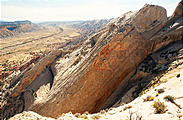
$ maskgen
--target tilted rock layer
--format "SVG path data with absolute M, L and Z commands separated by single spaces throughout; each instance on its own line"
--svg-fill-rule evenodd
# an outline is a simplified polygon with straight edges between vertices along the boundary
M 158 6 L 150 5 L 146 5 L 141 9 L 138 12 L 125 14 L 121 17 L 114 20 L 104 29 L 95 34 L 91 39 L 91 41 L 96 41 L 93 47 L 85 57 L 85 60 L 78 65 L 78 67 L 72 69 L 72 71 L 66 76 L 58 72 L 59 70 L 55 73 L 55 77 L 52 89 L 50 91 L 48 99 L 46 101 L 35 105 L 30 109 L 42 115 L 56 117 L 62 113 L 72 111 L 73 113 L 78 112 L 83 112 L 87 111 L 92 112 L 96 112 L 103 108 L 111 105 L 114 101 L 107 102 L 113 99 L 109 96 L 117 95 L 118 91 L 114 91 L 120 86 L 120 91 L 125 89 L 126 84 L 128 83 L 130 78 L 133 76 L 138 65 L 144 60 L 146 56 L 154 52 L 160 48 L 167 45 L 172 42 L 182 40 L 182 14 L 176 10 L 182 8 L 182 4 L 181 2 L 170 19 L 167 18 L 166 11 L 164 8 Z M 63 69 L 58 67 L 56 65 L 55 69 Z

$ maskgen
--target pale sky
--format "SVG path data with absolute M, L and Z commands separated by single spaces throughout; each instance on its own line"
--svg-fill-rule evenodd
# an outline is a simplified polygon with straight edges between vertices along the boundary
M 1 0 L 0 7 L 1 7 L 0 12 L 0 20 L 14 21 L 17 20 L 30 20 L 34 22 L 49 21 L 67 21 L 82 20 L 103 19 L 117 17 L 128 11 L 134 11 L 140 9 L 143 5 L 147 3 L 150 4 L 158 5 L 162 6 L 167 9 L 168 16 L 170 16 L 173 12 L 175 8 L 180 0 Z

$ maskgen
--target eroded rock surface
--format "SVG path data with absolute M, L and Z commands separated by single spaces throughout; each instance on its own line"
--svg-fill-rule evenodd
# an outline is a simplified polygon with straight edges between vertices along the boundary
M 91 39 L 95 39 L 96 42 L 93 46 L 93 48 L 89 48 L 89 52 L 85 56 L 81 55 L 78 48 L 78 56 L 79 56 L 76 60 L 80 57 L 82 58 L 73 66 L 72 57 L 66 64 L 58 61 L 63 61 L 64 57 L 59 59 L 54 66 L 56 70 L 55 75 L 53 86 L 50 91 L 48 99 L 44 102 L 40 104 L 36 104 L 31 110 L 32 110 L 42 115 L 48 116 L 55 117 L 62 113 L 71 111 L 74 113 L 78 112 L 82 113 L 86 111 L 92 112 L 96 112 L 103 108 L 109 106 L 114 103 L 112 98 L 116 96 L 122 90 L 124 90 L 129 80 L 135 73 L 137 67 L 146 57 L 148 55 L 154 52 L 160 48 L 167 45 L 172 42 L 182 40 L 182 19 L 181 21 L 182 15 L 176 18 L 172 17 L 177 24 L 174 27 L 174 23 L 169 21 L 166 14 L 166 10 L 162 7 L 151 5 L 146 5 L 137 12 L 131 13 L 126 14 L 110 23 L 105 29 L 103 29 L 94 35 Z M 65 65 L 68 67 L 62 67 L 67 69 L 63 72 L 61 67 Z M 181 6 L 182 2 L 178 5 Z M 87 48 L 86 46 L 81 49 Z M 74 54 L 70 56 L 70 57 L 74 56 Z M 54 105 L 55 107 L 60 109 L 55 109 Z

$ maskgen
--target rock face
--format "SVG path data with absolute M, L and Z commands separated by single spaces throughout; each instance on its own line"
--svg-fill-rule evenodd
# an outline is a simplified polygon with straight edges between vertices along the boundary
M 71 53 L 57 59 L 48 65 L 53 73 L 54 78 L 52 83 L 51 88 L 47 94 L 47 98 L 39 102 L 35 102 L 33 96 L 33 101 L 29 101 L 32 105 L 28 106 L 24 104 L 24 106 L 27 110 L 31 110 L 41 115 L 57 118 L 56 117 L 61 114 L 70 111 L 74 113 L 78 112 L 82 113 L 88 111 L 92 113 L 108 107 L 114 104 L 119 93 L 125 90 L 125 88 L 130 81 L 132 81 L 137 73 L 137 68 L 140 64 L 148 55 L 173 42 L 183 40 L 182 35 L 183 28 L 182 23 L 182 12 L 180 12 L 183 3 L 181 1 L 172 16 L 168 19 L 166 14 L 166 10 L 160 6 L 146 5 L 143 8 L 136 12 L 129 12 L 120 17 L 113 20 L 104 28 L 96 33 L 79 48 Z M 40 79 L 45 81 L 44 73 L 45 65 L 42 66 L 36 65 L 38 69 L 34 68 L 26 73 L 19 79 L 25 83 L 21 84 L 12 92 L 14 97 L 19 95 L 27 89 L 33 90 L 32 94 L 40 90 L 36 90 L 31 87 L 36 79 L 39 80 L 38 76 L 44 75 Z M 42 71 L 33 72 L 40 69 Z M 91 41 L 91 45 L 87 44 Z M 49 55 L 48 58 L 52 58 Z M 30 95 L 30 92 L 26 93 Z
M 19 34 L 19 33 L 28 32 L 32 31 L 34 28 L 33 22 L 32 24 L 31 22 L 26 20 L 27 21 L 23 21 L 7 22 L 0 22 L 0 38 L 4 38 L 12 36 Z
M 165 9 L 161 7 L 152 5 L 146 5 L 137 12 L 133 13 L 129 13 L 117 19 L 112 22 L 104 29 L 95 34 L 91 39 L 95 39 L 96 42 L 91 50 L 85 57 L 85 60 L 76 67 L 69 71 L 69 67 L 65 72 L 68 72 L 67 75 L 61 74 L 59 69 L 63 69 L 57 63 L 55 77 L 53 87 L 50 91 L 48 99 L 40 104 L 34 106 L 30 109 L 42 115 L 56 117 L 61 113 L 70 111 L 74 112 L 83 112 L 87 111 L 92 112 L 96 112 L 103 108 L 109 106 L 114 102 L 110 96 L 116 96 L 122 90 L 124 90 L 129 80 L 135 73 L 137 66 L 144 60 L 146 56 L 154 52 L 160 48 L 167 45 L 172 42 L 182 40 L 182 32 L 183 28 L 181 27 L 182 21 L 182 15 L 181 14 L 175 19 L 173 16 L 174 22 L 170 22 L 167 17 Z M 178 5 L 181 6 L 182 2 Z M 52 106 L 56 106 L 57 110 L 56 108 Z

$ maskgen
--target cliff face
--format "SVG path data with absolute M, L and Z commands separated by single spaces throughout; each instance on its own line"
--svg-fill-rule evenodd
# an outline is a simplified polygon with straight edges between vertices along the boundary
M 34 26 L 33 23 L 32 23 L 29 21 L 16 21 L 14 22 L 0 22 L 0 38 L 3 38 L 13 36 L 19 34 L 19 33 L 28 32 L 32 31 Z
M 166 14 L 166 10 L 160 6 L 150 5 L 145 5 L 143 8 L 136 12 L 129 12 L 120 17 L 113 20 L 105 27 L 96 33 L 87 40 L 76 50 L 65 53 L 63 57 L 56 57 L 62 53 L 53 52 L 45 58 L 44 57 L 46 65 L 40 62 L 34 67 L 23 74 L 17 80 L 19 84 L 12 90 L 12 94 L 10 96 L 16 97 L 21 95 L 25 102 L 23 105 L 27 110 L 31 110 L 45 116 L 56 117 L 61 114 L 70 111 L 74 113 L 78 112 L 82 113 L 86 111 L 93 113 L 110 106 L 114 104 L 118 95 L 126 89 L 127 84 L 131 81 L 135 81 L 139 76 L 143 76 L 138 68 L 147 56 L 168 45 L 174 42 L 179 42 L 179 48 L 183 48 L 182 35 L 183 28 L 182 23 L 182 1 L 181 1 L 172 16 L 168 19 Z M 36 85 L 34 81 L 46 81 L 52 74 L 50 85 L 51 89 L 44 88 L 48 91 L 41 96 L 40 94 L 42 85 Z M 8 111 L 8 107 L 4 107 L 5 114 L 12 114 L 11 111 Z M 54 63 L 48 62 L 54 56 L 51 61 Z M 36 98 L 32 95 L 36 93 Z M 48 76 L 46 77 L 40 77 L 38 76 Z M 41 98 L 41 101 L 36 100 Z

